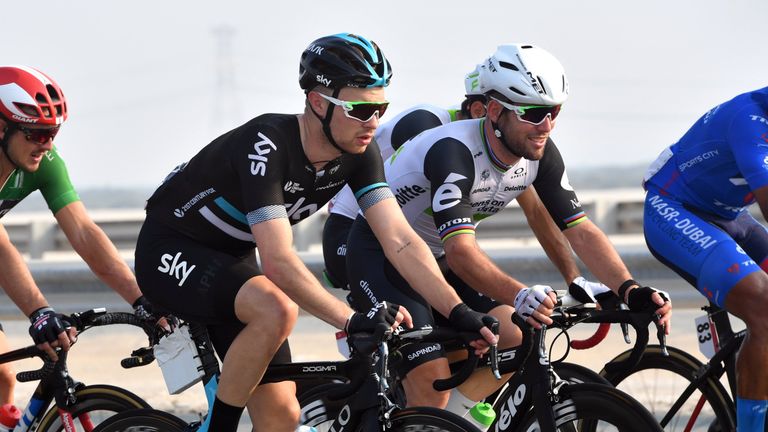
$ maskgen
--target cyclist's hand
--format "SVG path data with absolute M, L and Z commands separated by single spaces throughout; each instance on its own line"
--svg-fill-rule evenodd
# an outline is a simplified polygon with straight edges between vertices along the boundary
M 144 321 L 149 323 L 153 326 L 157 326 L 166 334 L 171 332 L 175 328 L 178 323 L 176 318 L 170 315 L 168 316 L 160 316 L 150 302 L 142 295 L 132 304 L 135 315 Z
M 656 289 L 652 287 L 644 286 L 646 287 L 638 287 L 629 289 L 626 294 L 626 301 L 631 311 L 640 312 L 654 312 L 658 317 L 658 323 L 664 325 L 666 334 L 669 334 L 671 321 L 671 303 L 669 300 L 669 294 L 661 290 Z
M 356 312 L 352 314 L 345 324 L 344 329 L 348 334 L 363 333 L 373 333 L 379 323 L 386 323 L 393 330 L 397 328 L 401 323 L 405 323 L 409 328 L 412 327 L 412 319 L 410 314 L 404 307 L 391 303 L 383 302 L 373 306 L 367 313 L 362 313 Z
M 43 307 L 33 312 L 29 317 L 31 324 L 29 331 L 30 335 L 38 348 L 44 351 L 52 360 L 57 361 L 58 357 L 54 348 L 59 347 L 66 352 L 76 340 L 76 331 L 75 329 L 65 325 L 61 318 L 61 314 L 56 313 L 54 309 L 50 307 Z
M 588 280 L 581 276 L 579 276 L 570 283 L 568 289 L 568 293 L 577 300 L 583 303 L 597 303 L 603 310 L 603 304 L 606 297 L 618 300 L 618 298 L 610 288 L 599 282 L 593 282 Z
M 550 287 L 543 285 L 533 285 L 535 286 L 523 288 L 515 297 L 515 312 L 525 320 L 528 324 L 537 329 L 541 328 L 541 324 L 552 325 L 552 320 L 548 317 L 553 313 L 553 309 L 557 300 L 555 291 Z
M 460 331 L 478 332 L 482 335 L 484 339 L 471 342 L 470 344 L 475 350 L 477 355 L 481 355 L 487 353 L 489 345 L 494 345 L 498 343 L 498 330 L 499 324 L 497 319 L 489 315 L 482 314 L 471 309 L 464 303 L 460 303 L 453 308 L 448 316 L 451 326 Z

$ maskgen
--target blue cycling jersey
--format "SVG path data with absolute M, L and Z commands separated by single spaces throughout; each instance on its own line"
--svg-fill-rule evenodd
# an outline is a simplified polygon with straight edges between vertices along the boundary
M 699 210 L 728 219 L 735 219 L 746 207 L 755 202 L 753 191 L 768 184 L 768 87 L 742 94 L 712 109 L 700 118 L 677 143 L 665 149 L 646 174 L 646 185 L 651 185 L 665 194 Z

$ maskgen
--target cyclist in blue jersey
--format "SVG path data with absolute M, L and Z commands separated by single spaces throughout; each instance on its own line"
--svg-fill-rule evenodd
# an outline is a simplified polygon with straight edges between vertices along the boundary
M 534 327 L 549 323 L 555 299 L 550 286 L 524 284 L 497 267 L 481 249 L 474 235 L 476 226 L 483 220 L 503 210 L 511 201 L 531 192 L 534 187 L 540 201 L 527 216 L 529 221 L 550 220 L 542 229 L 540 240 L 553 260 L 570 261 L 571 247 L 598 279 L 618 293 L 639 286 L 603 232 L 589 220 L 568 180 L 563 160 L 557 147 L 550 137 L 560 110 L 568 95 L 568 84 L 562 65 L 552 55 L 541 48 L 526 44 L 503 45 L 481 65 L 479 82 L 480 90 L 487 98 L 487 112 L 483 118 L 451 122 L 425 131 L 400 146 L 384 164 L 387 181 L 410 224 L 427 243 L 449 281 L 471 308 L 497 317 L 501 321 L 499 347 L 519 346 L 523 335 L 509 318 L 516 312 Z M 407 305 L 417 326 L 441 322 L 444 316 L 434 308 L 423 290 L 408 283 L 392 265 L 368 227 L 365 215 L 357 217 L 349 233 L 347 249 L 347 274 L 354 304 L 361 309 L 380 299 Z M 406 348 L 400 372 L 409 405 L 446 406 L 455 413 L 468 409 L 501 385 L 485 371 L 479 371 L 455 392 L 435 392 L 430 383 L 448 374 L 448 363 L 440 345 L 414 345 Z M 634 310 L 652 310 L 661 315 L 661 323 L 668 323 L 671 306 L 654 288 L 644 287 L 629 291 L 628 305 Z M 577 269 L 565 279 L 569 282 L 578 276 Z
M 94 273 L 132 305 L 137 314 L 154 323 L 159 322 L 149 302 L 142 296 L 133 274 L 103 231 L 91 220 L 71 183 L 64 163 L 53 145 L 54 138 L 68 115 L 67 102 L 61 89 L 49 76 L 33 68 L 22 66 L 1 66 L 0 71 L 0 179 L 0 218 L 32 192 L 40 190 L 56 220 L 75 250 L 86 262 Z M 57 359 L 54 346 L 66 350 L 75 339 L 74 330 L 67 331 L 60 320 L 60 316 L 49 304 L 35 283 L 20 253 L 12 243 L 5 228 L 0 223 L 0 285 L 11 299 L 31 321 L 30 334 L 39 347 L 45 350 L 51 358 Z M 7 363 L 0 366 L 0 403 L 11 403 L 16 380 L 10 367 Z M 0 352 L 9 351 L 4 333 L 0 332 Z M 168 326 L 163 319 L 161 325 Z
M 659 260 L 682 276 L 708 299 L 746 322 L 747 336 L 737 357 L 737 417 L 738 431 L 763 431 L 768 400 L 768 323 L 763 315 L 768 307 L 768 230 L 751 216 L 748 207 L 756 202 L 763 217 L 768 216 L 768 87 L 739 95 L 715 107 L 702 116 L 676 143 L 666 148 L 648 170 L 643 183 L 647 193 L 645 202 L 644 231 L 648 247 Z
M 291 431 L 297 426 L 300 411 L 293 382 L 258 385 L 269 362 L 291 362 L 287 338 L 296 321 L 298 306 L 336 327 L 351 332 L 371 330 L 376 323 L 412 323 L 405 308 L 372 306 L 371 313 L 356 313 L 326 291 L 301 261 L 292 247 L 291 226 L 311 216 L 348 183 L 388 256 L 411 283 L 429 291 L 437 309 L 450 316 L 452 324 L 462 330 L 480 331 L 485 339 L 473 342 L 482 352 L 497 339 L 485 325 L 493 325 L 493 319 L 469 309 L 445 280 L 423 241 L 409 227 L 385 181 L 379 148 L 370 142 L 387 105 L 384 89 L 391 79 L 390 65 L 376 44 L 361 36 L 342 33 L 317 39 L 304 50 L 300 63 L 300 85 L 306 94 L 302 114 L 263 114 L 213 140 L 188 161 L 175 169 L 147 201 L 147 217 L 139 235 L 136 250 L 136 272 L 143 291 L 151 301 L 181 317 L 206 324 L 223 365 L 210 414 L 199 431 L 234 432 L 246 404 L 256 430 Z M 260 267 L 254 258 L 254 248 L 258 248 Z

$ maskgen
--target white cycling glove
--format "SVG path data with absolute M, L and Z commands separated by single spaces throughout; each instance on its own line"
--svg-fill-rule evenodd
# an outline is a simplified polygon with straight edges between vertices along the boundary
M 597 303 L 602 294 L 608 293 L 613 294 L 610 288 L 599 282 L 592 282 L 580 276 L 573 280 L 569 286 L 568 290 L 569 294 L 582 303 Z
M 550 286 L 542 285 L 533 285 L 535 286 L 523 288 L 515 297 L 515 313 L 525 319 L 529 318 L 532 314 L 548 296 L 548 293 L 555 291 Z

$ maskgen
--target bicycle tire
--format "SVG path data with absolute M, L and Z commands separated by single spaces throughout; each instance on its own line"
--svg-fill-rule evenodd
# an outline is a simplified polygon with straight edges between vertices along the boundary
M 393 413 L 389 430 L 394 431 L 406 431 L 421 430 L 455 432 L 467 431 L 472 432 L 477 432 L 476 428 L 467 420 L 453 413 L 430 407 L 416 407 L 397 410 Z M 304 393 L 300 399 L 301 411 L 300 424 L 313 427 L 319 432 L 328 432 L 337 415 L 346 403 L 344 400 L 338 401 L 329 400 L 325 395 L 331 390 L 344 384 L 338 383 L 328 383 L 316 387 Z
M 391 418 L 391 426 L 388 430 L 398 432 L 421 431 L 467 432 L 477 432 L 478 430 L 475 426 L 466 419 L 451 412 L 436 408 L 430 407 L 413 407 L 395 411 Z
M 109 385 L 90 385 L 77 390 L 75 394 L 77 402 L 69 410 L 79 431 L 92 432 L 82 424 L 78 417 L 87 413 L 92 423 L 97 425 L 116 413 L 132 409 L 145 408 L 150 408 L 149 404 L 135 394 L 122 388 Z M 57 408 L 54 404 L 45 414 L 36 430 L 38 432 L 60 432 L 65 430 L 58 412 Z
M 344 400 L 336 401 L 331 400 L 326 397 L 328 392 L 344 384 L 336 382 L 329 382 L 331 383 L 322 384 L 304 392 L 298 396 L 298 400 L 301 407 L 300 424 L 314 427 L 320 432 L 326 431 L 330 428 L 330 424 L 336 417 L 338 413 L 345 404 Z
M 142 408 L 121 412 L 109 418 L 95 428 L 93 432 L 130 432 L 139 430 L 143 432 L 184 432 L 188 429 L 189 424 L 169 413 L 162 411 L 149 408 Z
M 561 400 L 553 406 L 557 431 L 606 432 L 663 432 L 661 427 L 648 410 L 630 396 L 613 387 L 600 384 L 588 383 L 581 384 L 569 384 L 561 388 Z M 515 430 L 529 432 L 539 432 L 540 430 L 536 417 L 535 410 L 528 410 L 522 422 L 522 427 Z M 500 417 L 494 430 L 499 431 L 508 430 L 509 424 L 504 423 L 504 418 Z
M 604 368 L 601 374 L 618 388 L 638 398 L 660 422 L 685 388 L 704 370 L 701 362 L 690 354 L 673 347 L 667 347 L 670 356 L 664 356 L 659 345 L 649 345 L 637 366 L 631 370 L 623 370 L 608 372 Z M 668 432 L 684 429 L 691 422 L 692 431 L 731 431 L 736 429 L 736 425 L 734 404 L 728 392 L 719 380 L 710 378 L 702 382 L 681 408 L 679 412 L 666 425 L 662 425 Z M 615 357 L 609 364 L 627 358 L 629 350 Z M 694 416 L 697 404 L 703 395 L 704 403 L 698 415 Z
M 560 378 L 567 381 L 575 384 L 586 383 L 591 383 L 602 384 L 612 386 L 612 384 L 605 378 L 591 369 L 577 364 L 566 362 L 559 362 L 552 365 L 554 370 Z

